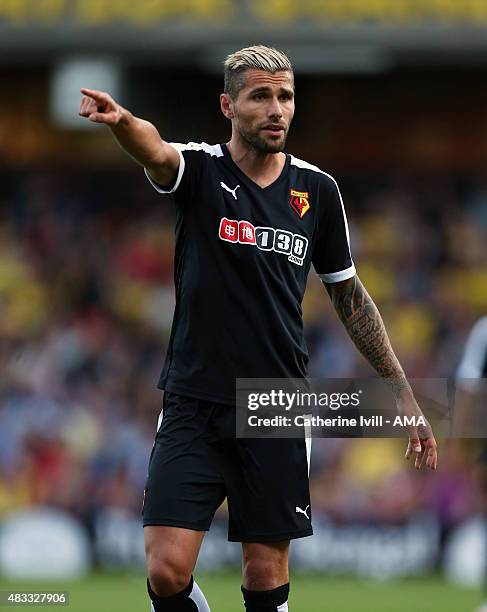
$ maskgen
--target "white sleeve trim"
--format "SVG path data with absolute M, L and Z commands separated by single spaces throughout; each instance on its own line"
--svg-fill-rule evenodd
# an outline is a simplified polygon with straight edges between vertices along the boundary
M 460 379 L 479 378 L 482 376 L 482 369 L 486 358 L 487 348 L 487 317 L 483 317 L 476 322 L 470 333 L 466 343 L 462 360 L 458 368 L 456 376 Z
M 350 239 L 348 222 L 345 210 L 343 199 L 337 182 L 333 176 L 314 165 L 310 164 L 307 162 L 291 155 L 291 164 L 301 168 L 320 173 L 326 176 L 332 180 L 337 190 L 342 210 L 344 222 L 349 253 L 351 256 Z
M 152 178 L 145 167 L 144 170 L 146 176 L 151 184 L 159 193 L 164 194 L 169 194 L 174 193 L 177 189 L 181 181 L 184 172 L 185 166 L 185 162 L 184 158 L 180 149 L 176 147 L 172 147 L 177 150 L 180 159 L 177 177 L 175 182 L 173 186 L 169 191 L 165 189 Z
M 350 267 L 344 270 L 326 274 L 318 274 L 321 280 L 326 283 L 334 283 L 346 280 L 355 276 L 356 270 L 353 262 Z

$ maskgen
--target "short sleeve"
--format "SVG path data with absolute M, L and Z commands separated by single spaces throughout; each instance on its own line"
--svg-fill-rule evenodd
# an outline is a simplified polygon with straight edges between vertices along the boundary
M 178 148 L 177 143 L 168 143 L 176 149 L 179 155 L 179 164 L 177 176 L 175 181 L 173 185 L 165 186 L 160 185 L 153 179 L 149 173 L 145 167 L 144 169 L 145 175 L 155 190 L 162 194 L 171 194 L 175 192 L 178 188 L 181 182 L 185 169 L 186 162 L 184 157 L 180 148 Z
M 195 143 L 191 142 L 186 144 L 172 142 L 168 143 L 179 152 L 180 161 L 177 176 L 173 185 L 163 186 L 154 181 L 145 168 L 145 173 L 150 183 L 159 193 L 169 195 L 177 204 L 186 205 L 195 199 L 198 188 L 207 169 L 207 165 L 212 156 L 219 156 L 223 155 L 220 145 L 209 145 L 205 143 Z
M 320 210 L 317 217 L 317 224 L 313 241 L 312 260 L 316 271 L 324 283 L 330 283 L 339 282 L 351 278 L 357 273 L 351 256 L 348 224 L 341 194 L 336 182 L 330 175 L 324 175 L 320 186 Z

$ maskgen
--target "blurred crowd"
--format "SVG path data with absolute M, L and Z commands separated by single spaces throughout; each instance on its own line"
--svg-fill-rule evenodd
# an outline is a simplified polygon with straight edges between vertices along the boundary
M 64 508 L 89 525 L 98 510 L 109 505 L 140 512 L 146 469 L 162 399 L 156 384 L 167 344 L 174 304 L 172 273 L 174 204 L 152 190 L 139 170 L 125 167 L 117 169 L 56 171 L 39 169 L 17 170 L 1 177 L 0 198 L 0 515 L 41 503 Z M 359 275 L 380 309 L 396 351 L 409 377 L 444 377 L 454 375 L 471 324 L 487 311 L 487 186 L 474 178 L 454 178 L 448 175 L 419 177 L 338 176 L 349 218 L 353 254 Z M 479 509 L 481 480 L 478 446 L 450 440 L 442 444 L 440 470 L 434 476 L 416 473 L 404 460 L 405 440 L 315 440 L 312 461 L 312 489 L 315 517 L 322 513 L 337 521 L 404 521 L 423 510 L 436 512 L 446 529 Z M 307 340 L 311 356 L 310 375 L 332 377 L 372 376 L 373 372 L 352 345 L 332 309 L 323 286 L 312 271 L 304 303 Z

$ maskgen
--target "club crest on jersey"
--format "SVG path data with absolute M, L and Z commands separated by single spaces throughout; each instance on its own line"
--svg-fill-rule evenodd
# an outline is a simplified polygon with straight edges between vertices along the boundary
M 290 205 L 297 214 L 302 219 L 305 214 L 310 209 L 309 194 L 308 192 L 302 192 L 291 189 L 290 192 Z

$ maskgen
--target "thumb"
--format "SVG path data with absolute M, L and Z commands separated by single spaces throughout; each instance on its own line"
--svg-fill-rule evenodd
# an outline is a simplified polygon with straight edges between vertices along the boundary
M 103 113 L 97 112 L 92 112 L 88 117 L 90 121 L 97 123 L 106 123 L 106 117 Z
M 421 443 L 418 435 L 417 428 L 413 426 L 413 427 L 410 428 L 409 435 L 409 442 L 411 447 L 414 452 L 421 452 Z

